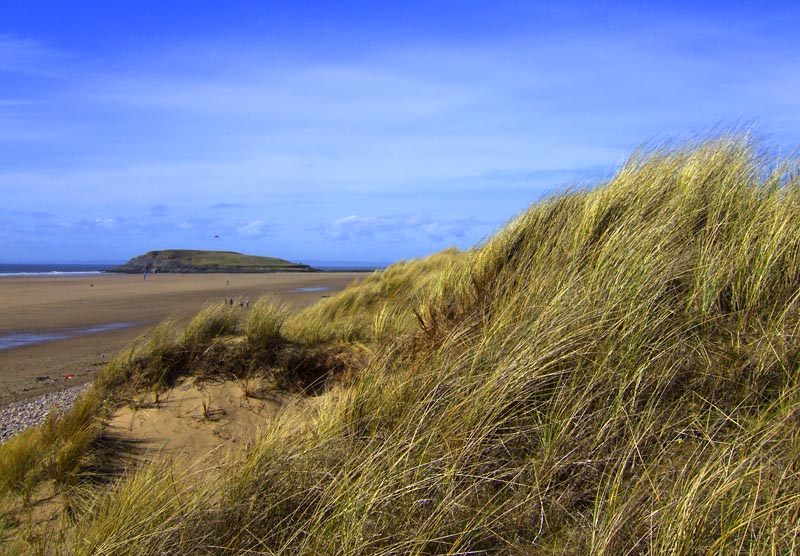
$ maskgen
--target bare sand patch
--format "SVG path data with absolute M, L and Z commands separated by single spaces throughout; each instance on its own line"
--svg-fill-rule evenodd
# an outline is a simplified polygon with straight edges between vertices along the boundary
M 298 401 L 296 397 L 259 383 L 257 378 L 248 383 L 226 380 L 200 382 L 192 377 L 184 380 L 155 400 L 153 394 L 145 393 L 131 405 L 118 409 L 108 424 L 108 432 L 135 446 L 145 460 L 169 460 L 185 464 L 206 461 L 224 461 L 235 451 L 252 443 L 266 423 L 275 418 L 287 404 Z

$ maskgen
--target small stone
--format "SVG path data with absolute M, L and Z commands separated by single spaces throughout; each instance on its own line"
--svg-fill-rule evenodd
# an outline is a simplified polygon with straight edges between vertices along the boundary
M 90 388 L 88 383 L 53 393 L 43 395 L 35 399 L 27 401 L 14 403 L 0 409 L 0 444 L 27 428 L 38 425 L 45 421 L 53 409 L 58 413 L 64 413 L 70 410 L 76 398 Z

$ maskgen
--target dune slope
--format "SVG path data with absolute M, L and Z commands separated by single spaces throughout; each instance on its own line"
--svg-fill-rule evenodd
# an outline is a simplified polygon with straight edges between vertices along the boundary
M 243 332 L 252 349 L 239 361 L 261 362 L 283 386 L 318 398 L 302 427 L 285 428 L 277 417 L 222 479 L 199 484 L 178 471 L 148 468 L 86 499 L 69 548 L 79 554 L 753 554 L 793 553 L 800 528 L 800 338 L 800 186 L 796 164 L 764 156 L 746 137 L 724 137 L 703 143 L 638 153 L 604 186 L 556 195 L 531 207 L 485 244 L 467 252 L 448 251 L 423 260 L 402 263 L 370 277 L 293 317 L 265 301 Z M 142 377 L 155 359 L 179 373 L 193 366 L 157 349 L 121 375 L 125 381 Z M 196 330 L 183 336 L 200 346 L 206 337 Z

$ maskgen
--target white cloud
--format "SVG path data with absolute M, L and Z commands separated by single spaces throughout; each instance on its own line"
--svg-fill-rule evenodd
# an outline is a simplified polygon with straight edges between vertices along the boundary
M 322 227 L 324 234 L 330 239 L 340 241 L 362 238 L 379 239 L 383 240 L 388 238 L 398 240 L 417 238 L 438 242 L 465 239 L 473 229 L 486 227 L 486 223 L 473 218 L 463 218 L 437 219 L 419 215 L 387 216 L 363 216 L 352 215 L 337 219 Z
M 129 227 L 129 223 L 113 218 L 103 217 L 101 218 L 85 218 L 74 221 L 62 221 L 60 225 L 65 233 L 90 234 L 115 232 L 119 231 L 121 227 Z M 49 227 L 46 225 L 39 228 L 44 228 Z
M 340 240 L 350 239 L 355 236 L 366 237 L 371 237 L 375 234 L 381 231 L 391 231 L 396 228 L 399 224 L 384 218 L 374 217 L 362 217 L 355 215 L 349 216 L 337 219 L 328 225 L 325 230 L 326 235 L 331 239 Z
M 274 226 L 262 220 L 253 220 L 251 221 L 243 221 L 238 223 L 235 228 L 236 236 L 241 239 L 256 239 L 272 235 L 274 230 Z
M 461 238 L 465 237 L 472 223 L 462 220 L 452 221 L 442 221 L 430 222 L 422 225 L 421 229 L 432 238 L 439 240 L 443 240 L 449 237 L 457 238 Z

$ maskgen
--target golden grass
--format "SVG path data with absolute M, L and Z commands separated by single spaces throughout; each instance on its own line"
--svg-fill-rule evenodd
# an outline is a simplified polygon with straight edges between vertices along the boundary
M 255 303 L 247 319 L 244 332 L 248 341 L 254 348 L 267 349 L 282 341 L 281 333 L 284 323 L 288 317 L 289 313 L 288 307 L 280 302 L 272 296 L 261 296 Z
M 239 464 L 227 468 L 226 479 L 187 490 L 166 469 L 147 468 L 98 495 L 104 502 L 84 512 L 74 550 L 86 554 L 796 554 L 800 528 L 800 186 L 796 162 L 766 157 L 748 137 L 730 136 L 689 145 L 638 152 L 605 186 L 559 194 L 534 205 L 483 245 L 464 253 L 448 251 L 427 259 L 405 262 L 373 275 L 300 314 L 288 317 L 267 300 L 244 329 L 250 344 L 267 348 L 249 354 L 278 373 L 307 372 L 324 377 L 324 393 L 301 428 L 272 423 Z M 24 492 L 25 475 L 9 483 Z M 146 357 L 129 358 L 141 370 Z

